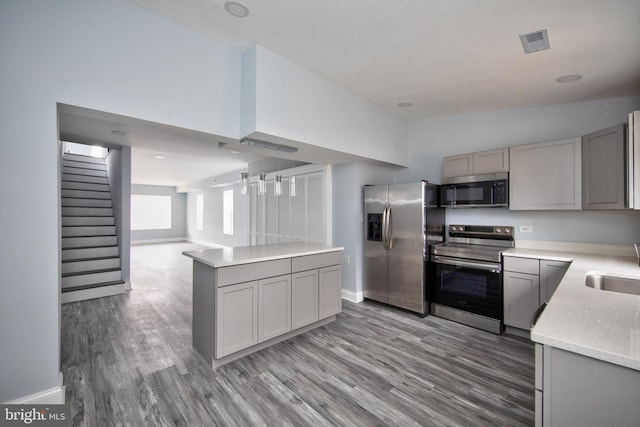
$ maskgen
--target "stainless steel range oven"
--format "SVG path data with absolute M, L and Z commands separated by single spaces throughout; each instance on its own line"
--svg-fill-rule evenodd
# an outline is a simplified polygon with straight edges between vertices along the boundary
M 502 250 L 514 246 L 513 227 L 501 226 L 451 225 L 447 242 L 432 246 L 432 259 L 436 267 L 436 282 L 431 289 L 431 310 L 432 314 L 498 334 L 502 333 L 503 306 Z

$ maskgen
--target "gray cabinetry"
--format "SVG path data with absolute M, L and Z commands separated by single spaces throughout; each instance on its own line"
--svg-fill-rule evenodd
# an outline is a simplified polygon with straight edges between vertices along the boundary
M 291 331 L 291 275 L 285 275 L 258 281 L 258 343 Z
M 540 304 L 549 301 L 570 266 L 570 263 L 562 261 L 540 260 Z
M 324 267 L 319 269 L 319 289 L 318 314 L 320 319 L 322 319 L 341 312 L 341 300 L 342 284 L 341 280 L 342 276 L 342 269 L 340 265 L 333 265 L 335 266 Z
M 527 330 L 530 329 L 533 314 L 539 305 L 549 301 L 569 267 L 570 262 L 508 256 L 504 256 L 503 292 L 504 298 L 504 325 Z
M 295 329 L 311 324 L 319 319 L 318 312 L 318 281 L 319 277 L 318 270 L 314 269 L 292 274 L 292 328 Z
M 505 271 L 504 276 L 504 322 L 506 326 L 510 326 L 522 329 L 529 329 L 532 316 L 539 304 L 539 275 Z
M 473 174 L 476 175 L 501 172 L 509 172 L 509 148 L 499 148 L 501 149 L 490 150 L 473 153 Z
M 251 346 L 258 342 L 258 281 L 244 283 L 218 288 L 217 295 L 216 338 L 216 358 L 220 358 Z
M 283 254 L 285 246 L 275 245 L 266 245 L 262 247 L 235 248 L 239 253 L 240 262 L 232 263 L 226 258 L 227 254 L 219 251 L 186 253 L 194 259 L 193 272 L 193 346 L 215 368 L 243 356 L 331 321 L 341 312 L 341 266 L 342 252 L 338 250 L 296 256 Z M 292 244 L 292 248 L 301 247 L 301 254 L 309 244 Z M 217 268 L 214 262 L 225 263 Z M 251 257 L 262 260 L 253 262 Z M 260 252 L 274 252 L 266 255 Z
M 446 178 L 447 177 L 451 177 L 466 176 L 473 175 L 473 153 L 469 153 L 465 154 L 445 157 L 443 160 L 442 176 Z
M 510 210 L 580 210 L 582 206 L 582 183 L 581 139 L 576 138 L 510 147 Z
M 583 209 L 625 209 L 625 184 L 626 180 L 625 167 L 625 128 L 623 124 L 582 136 L 582 169 Z
M 509 148 L 499 148 L 501 149 L 490 150 L 445 157 L 443 160 L 443 177 L 455 177 L 493 173 L 509 171 Z
M 588 427 L 614 426 L 619 427 L 636 427 L 640 418 L 640 405 L 638 405 L 640 393 L 640 371 L 624 367 L 545 345 L 536 345 L 536 379 L 542 375 L 542 387 L 536 386 L 536 397 L 542 397 L 542 402 L 536 401 L 536 426 L 553 427 L 575 426 Z M 541 354 L 541 363 L 537 360 Z

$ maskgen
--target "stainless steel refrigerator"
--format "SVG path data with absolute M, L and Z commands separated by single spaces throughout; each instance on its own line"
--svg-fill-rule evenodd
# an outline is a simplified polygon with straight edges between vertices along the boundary
M 438 185 L 422 181 L 417 183 L 365 186 L 364 191 L 364 297 L 425 315 L 428 314 L 428 285 L 433 282 L 435 272 L 429 263 L 430 245 L 444 241 L 445 223 L 444 208 L 438 207 Z

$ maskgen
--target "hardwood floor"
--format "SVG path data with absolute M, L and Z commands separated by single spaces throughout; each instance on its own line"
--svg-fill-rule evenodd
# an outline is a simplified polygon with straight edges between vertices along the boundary
M 137 246 L 132 247 L 132 291 L 125 295 L 67 304 L 62 307 L 62 368 L 74 426 L 130 425 L 135 426 L 175 425 L 186 426 L 234 425 L 295 426 L 319 425 L 360 426 L 532 426 L 534 417 L 534 353 L 532 343 L 521 338 L 494 335 L 431 316 L 423 318 L 373 303 L 343 303 L 343 311 L 334 322 L 238 360 L 213 371 L 191 346 L 191 260 L 181 255 L 181 251 L 198 248 L 188 242 Z

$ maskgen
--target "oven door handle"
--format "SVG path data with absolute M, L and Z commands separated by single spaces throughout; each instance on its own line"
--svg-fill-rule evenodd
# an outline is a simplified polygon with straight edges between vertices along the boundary
M 434 262 L 441 264 L 452 265 L 462 267 L 466 267 L 473 268 L 490 271 L 494 273 L 501 273 L 501 265 L 499 264 L 477 262 L 459 259 L 436 255 L 434 258 Z

